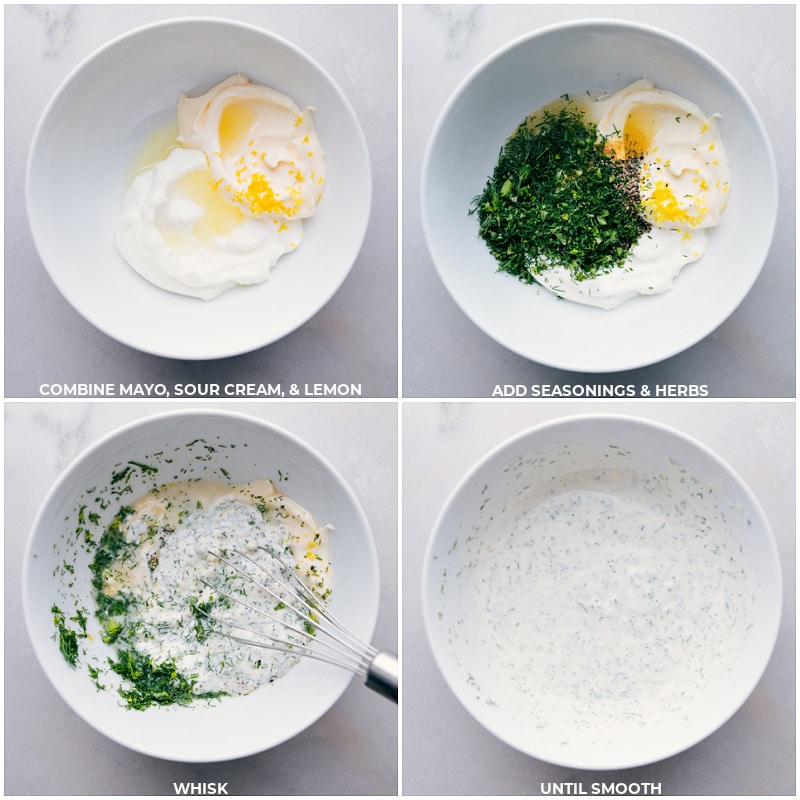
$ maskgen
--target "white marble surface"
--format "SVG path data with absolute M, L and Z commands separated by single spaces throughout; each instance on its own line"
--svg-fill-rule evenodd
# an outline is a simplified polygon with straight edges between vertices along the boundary
M 661 422 L 695 437 L 732 465 L 755 493 L 772 525 L 784 571 L 784 612 L 777 646 L 763 678 L 741 710 L 715 734 L 684 753 L 656 764 L 620 772 L 595 773 L 557 767 L 518 753 L 489 734 L 463 709 L 438 672 L 422 626 L 420 578 L 425 550 L 438 513 L 465 473 L 489 451 L 520 431 L 547 420 L 590 411 L 583 403 L 497 403 L 491 402 L 405 403 L 403 409 L 403 640 L 405 693 L 402 726 L 402 786 L 405 795 L 539 795 L 541 782 L 583 782 L 587 790 L 592 781 L 661 783 L 662 795 L 795 795 L 795 408 L 793 402 L 708 402 L 702 403 L 593 403 L 591 413 L 625 413 Z
M 437 275 L 424 240 L 419 212 L 419 178 L 426 145 L 441 109 L 464 78 L 496 50 L 528 32 L 555 23 L 585 18 L 625 19 L 652 25 L 688 40 L 722 64 L 742 86 L 755 105 L 771 137 L 780 175 L 780 206 L 777 230 L 767 262 L 753 290 L 734 314 L 711 335 L 687 351 L 650 367 L 609 376 L 592 376 L 592 383 L 634 383 L 707 384 L 713 397 L 793 397 L 795 393 L 795 205 L 793 176 L 795 165 L 795 5 L 701 5 L 647 4 L 618 5 L 540 4 L 429 5 L 411 4 L 402 8 L 403 178 L 403 394 L 407 397 L 488 398 L 496 383 L 548 384 L 580 381 L 582 376 L 535 364 L 506 350 L 487 336 L 460 311 Z
M 159 411 L 184 407 L 181 403 L 76 403 L 8 402 L 5 406 L 5 795 L 174 795 L 173 782 L 228 782 L 228 794 L 273 795 L 393 795 L 397 794 L 398 708 L 354 680 L 340 701 L 313 726 L 295 738 L 265 753 L 223 764 L 183 765 L 140 755 L 104 738 L 72 711 L 51 686 L 33 654 L 22 617 L 20 577 L 24 548 L 36 511 L 59 474 L 82 451 L 101 436 L 127 422 Z M 361 502 L 375 537 L 381 572 L 381 601 L 374 645 L 397 652 L 397 408 L 395 403 L 297 403 L 215 404 L 259 417 L 287 429 L 319 450 L 343 476 Z
M 217 4 L 104 4 L 96 5 L 4 5 L 6 126 L 5 131 L 5 397 L 38 397 L 41 382 L 171 382 L 266 380 L 286 383 L 361 383 L 364 397 L 394 397 L 397 393 L 397 7 L 393 5 Z M 301 328 L 278 342 L 247 355 L 206 362 L 181 362 L 144 354 L 116 342 L 90 325 L 65 301 L 47 275 L 34 248 L 27 222 L 24 201 L 25 164 L 34 129 L 48 101 L 67 74 L 92 52 L 115 37 L 141 25 L 169 18 L 195 15 L 224 17 L 253 24 L 285 37 L 321 64 L 332 76 L 352 104 L 365 133 L 373 167 L 373 207 L 365 242 L 350 275 L 331 301 Z

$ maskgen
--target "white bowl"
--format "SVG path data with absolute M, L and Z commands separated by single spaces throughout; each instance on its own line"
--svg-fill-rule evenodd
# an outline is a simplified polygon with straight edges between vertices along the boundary
M 132 31 L 105 45 L 74 70 L 50 101 L 36 130 L 28 162 L 26 200 L 31 229 L 40 258 L 60 292 L 87 320 L 112 337 L 141 351 L 181 359 L 208 359 L 236 355 L 270 344 L 301 326 L 327 303 L 347 276 L 359 252 L 366 231 L 371 205 L 371 169 L 364 135 L 346 96 L 321 66 L 289 42 L 256 27 L 220 19 L 191 18 L 161 22 Z M 328 183 L 317 214 L 306 223 L 303 246 L 282 258 L 266 283 L 234 289 L 209 302 L 170 293 L 151 285 L 129 266 L 115 248 L 114 231 L 123 196 L 130 181 L 132 162 L 150 136 L 174 118 L 179 93 L 206 89 L 238 71 L 287 95 L 301 106 L 315 106 L 315 123 L 326 157 Z
M 440 671 L 461 703 L 488 731 L 520 751 L 549 762 L 580 769 L 621 769 L 654 762 L 689 748 L 719 728 L 747 699 L 764 671 L 776 641 L 782 605 L 781 570 L 769 523 L 752 493 L 732 469 L 701 444 L 667 427 L 625 416 L 581 416 L 555 421 L 521 433 L 487 455 L 462 480 L 439 515 L 426 555 L 423 578 L 423 607 L 427 634 Z M 652 528 L 626 529 L 616 508 L 609 513 L 612 531 L 599 533 L 604 514 L 586 515 L 585 529 L 565 528 L 554 540 L 539 519 L 532 526 L 527 548 L 520 548 L 519 515 L 550 510 L 569 493 L 596 492 L 638 505 L 648 496 L 659 500 Z M 680 528 L 669 520 L 662 529 L 658 524 L 683 502 L 713 528 L 714 550 L 702 534 L 677 548 L 667 544 Z M 729 603 L 739 609 L 741 622 L 708 630 L 713 610 Z M 631 475 L 648 476 L 647 490 L 620 488 Z M 519 575 L 526 576 L 509 599 L 502 594 Z M 693 622 L 707 629 L 688 640 Z M 655 554 L 640 548 L 666 548 Z M 586 557 L 589 565 L 571 560 Z
M 23 601 L 26 622 L 37 657 L 52 684 L 77 714 L 106 736 L 134 750 L 157 757 L 186 762 L 221 761 L 241 757 L 273 747 L 307 728 L 332 706 L 349 685 L 352 676 L 345 670 L 305 659 L 278 680 L 245 696 L 228 697 L 212 704 L 199 701 L 192 707 L 149 708 L 143 711 L 128 710 L 114 688 L 116 676 L 105 669 L 99 680 L 109 689 L 97 692 L 87 667 L 105 667 L 112 648 L 102 642 L 99 621 L 91 615 L 95 605 L 89 566 L 94 554 L 77 527 L 90 529 L 96 542 L 121 505 L 150 490 L 154 484 L 177 479 L 216 478 L 239 484 L 268 477 L 313 514 L 320 524 L 330 523 L 336 528 L 329 541 L 334 580 L 331 608 L 355 633 L 369 640 L 377 618 L 379 583 L 377 557 L 368 524 L 356 498 L 331 465 L 311 447 L 286 432 L 257 419 L 234 413 L 196 410 L 161 414 L 133 423 L 103 438 L 77 458 L 58 479 L 37 515 L 24 558 Z M 90 639 L 78 640 L 85 651 L 77 668 L 71 668 L 59 651 L 51 608 L 55 603 L 69 618 L 79 609 L 88 609 Z M 158 468 L 158 474 L 144 474 L 134 465 L 129 480 L 112 480 L 132 461 Z M 101 515 L 92 523 L 90 511 Z
M 751 102 L 727 72 L 695 47 L 667 33 L 633 23 L 590 20 L 544 28 L 511 43 L 476 68 L 451 97 L 436 123 L 424 160 L 421 191 L 424 230 L 433 261 L 444 284 L 464 313 L 489 336 L 519 355 L 553 367 L 590 373 L 619 371 L 651 364 L 683 351 L 713 331 L 738 307 L 758 276 L 770 247 L 777 216 L 777 176 L 769 139 Z M 662 295 L 635 298 L 610 312 L 561 300 L 536 285 L 525 286 L 512 276 L 497 273 L 496 263 L 478 234 L 477 217 L 467 215 L 473 199 L 482 192 L 505 140 L 529 113 L 566 93 L 577 94 L 590 90 L 616 90 L 641 77 L 696 102 L 707 114 L 721 113 L 720 131 L 731 162 L 731 196 L 720 225 L 711 233 L 708 250 L 700 260 L 683 269 L 673 289 Z

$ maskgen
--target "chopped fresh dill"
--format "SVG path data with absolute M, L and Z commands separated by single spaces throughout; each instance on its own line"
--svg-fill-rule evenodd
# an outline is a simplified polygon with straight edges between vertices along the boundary
M 51 609 L 54 623 L 57 629 L 58 635 L 59 650 L 69 665 L 74 668 L 77 666 L 79 651 L 78 638 L 87 638 L 86 627 L 87 617 L 79 610 L 70 619 L 78 624 L 81 630 L 77 631 L 67 627 L 65 614 L 59 607 L 54 604 Z
M 598 131 L 596 125 L 586 119 L 580 106 L 563 96 L 563 102 L 528 117 L 504 144 L 497 164 L 482 193 L 473 199 L 469 214 L 477 214 L 480 234 L 501 269 L 527 283 L 536 282 L 538 274 L 555 266 L 567 268 L 574 280 L 581 281 L 612 270 L 625 262 L 632 247 L 649 227 L 641 212 L 638 191 L 638 159 L 618 160 L 605 151 L 606 140 Z
M 135 546 L 125 540 L 122 524 L 128 516 L 134 513 L 133 509 L 127 506 L 123 506 L 106 529 L 96 550 L 90 569 L 92 573 L 92 584 L 98 604 L 98 611 L 97 616 L 104 622 L 111 617 L 117 616 L 122 613 L 129 603 L 128 597 L 122 592 L 112 596 L 108 595 L 104 592 L 106 573 L 117 560 L 124 550 L 130 550 Z
M 103 691 L 107 688 L 99 682 L 99 678 L 101 673 L 100 669 L 87 664 L 87 669 L 90 677 L 94 683 L 98 691 Z
M 134 461 L 127 462 L 131 465 L 139 468 L 143 474 L 152 474 L 158 472 L 158 468 L 151 465 L 140 462 Z
M 190 609 L 196 621 L 194 628 L 196 640 L 199 642 L 203 642 L 213 630 L 214 620 L 208 616 L 210 612 L 218 602 L 212 597 L 208 602 L 199 602 L 198 598 L 194 597 L 190 599 Z
M 177 671 L 174 661 L 167 660 L 159 664 L 134 649 L 118 651 L 118 660 L 108 659 L 110 668 L 129 683 L 118 690 L 129 708 L 142 711 L 153 705 L 189 705 L 195 698 L 208 699 L 223 696 L 225 692 L 194 693 L 195 677 L 186 677 Z

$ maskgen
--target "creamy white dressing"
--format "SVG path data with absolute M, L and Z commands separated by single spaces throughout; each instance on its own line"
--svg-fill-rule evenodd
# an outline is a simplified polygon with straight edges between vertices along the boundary
M 714 500 L 714 487 L 703 486 L 672 464 L 662 472 L 610 463 L 606 469 L 577 469 L 556 480 L 537 480 L 535 471 L 528 486 L 517 497 L 483 498 L 481 521 L 470 536 L 454 545 L 460 567 L 443 581 L 442 598 L 458 596 L 462 604 L 455 609 L 446 603 L 442 617 L 449 620 L 449 636 L 469 682 L 484 701 L 560 742 L 606 743 L 645 728 L 689 721 L 705 690 L 720 687 L 746 645 L 754 616 L 753 588 L 738 542 Z
M 121 593 L 134 600 L 123 622 L 125 642 L 157 663 L 173 660 L 179 673 L 196 678 L 194 693 L 245 694 L 282 676 L 299 659 L 286 653 L 239 644 L 214 631 L 214 624 L 191 608 L 200 605 L 229 623 L 215 628 L 235 635 L 257 638 L 233 627 L 239 625 L 256 631 L 264 642 L 273 637 L 304 644 L 311 640 L 302 622 L 290 609 L 286 591 L 265 574 L 244 566 L 286 601 L 286 607 L 207 552 L 237 549 L 272 570 L 275 561 L 258 547 L 268 548 L 302 576 L 322 596 L 331 589 L 331 573 L 327 545 L 327 529 L 319 528 L 310 513 L 278 491 L 269 480 L 236 487 L 220 481 L 203 480 L 171 483 L 139 499 L 121 526 L 126 541 L 138 546 L 123 551 L 119 560 L 104 572 L 104 593 L 112 597 Z M 271 620 L 241 604 L 227 601 L 222 592 L 237 595 L 244 593 L 248 602 L 271 613 Z M 201 578 L 221 590 L 216 592 L 201 584 Z M 287 625 L 301 628 L 297 634 L 287 630 Z

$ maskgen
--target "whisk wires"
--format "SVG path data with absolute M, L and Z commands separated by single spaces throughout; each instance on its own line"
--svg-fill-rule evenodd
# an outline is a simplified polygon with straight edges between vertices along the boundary
M 269 556 L 271 566 L 266 566 L 245 553 L 234 549 L 207 552 L 284 608 L 288 608 L 296 618 L 295 624 L 277 616 L 265 608 L 247 601 L 242 596 L 225 590 L 200 577 L 200 582 L 218 595 L 243 606 L 264 619 L 277 623 L 289 634 L 295 634 L 298 638 L 294 639 L 289 635 L 285 638 L 236 623 L 198 607 L 198 612 L 222 626 L 224 630 L 212 629 L 238 643 L 278 651 L 322 661 L 348 670 L 365 678 L 378 651 L 355 635 L 334 615 L 319 596 L 309 588 L 293 568 L 277 555 L 265 547 L 257 547 Z M 255 638 L 235 635 L 224 628 L 234 628 Z M 232 560 L 232 556 L 239 558 L 239 564 Z

